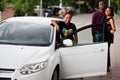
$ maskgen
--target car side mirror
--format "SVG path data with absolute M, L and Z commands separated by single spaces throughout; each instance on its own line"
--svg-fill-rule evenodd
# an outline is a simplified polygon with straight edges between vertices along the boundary
M 63 45 L 66 46 L 73 46 L 73 43 L 71 39 L 66 39 L 64 40 L 63 41 Z

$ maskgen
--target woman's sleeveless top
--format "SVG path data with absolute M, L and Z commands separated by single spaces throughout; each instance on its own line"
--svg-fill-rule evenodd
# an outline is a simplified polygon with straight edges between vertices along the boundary
M 112 28 L 110 24 L 107 24 L 107 23 L 110 19 L 114 19 L 112 18 L 106 18 L 104 21 L 104 27 L 103 25 L 104 29 L 104 37 L 105 41 L 107 41 L 109 43 L 113 43 L 114 37 L 115 36 L 111 33 L 110 32 Z

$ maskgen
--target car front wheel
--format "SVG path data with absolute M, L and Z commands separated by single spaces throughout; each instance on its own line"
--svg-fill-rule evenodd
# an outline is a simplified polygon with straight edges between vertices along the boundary
M 52 76 L 52 80 L 59 80 L 59 73 L 57 69 L 56 68 Z

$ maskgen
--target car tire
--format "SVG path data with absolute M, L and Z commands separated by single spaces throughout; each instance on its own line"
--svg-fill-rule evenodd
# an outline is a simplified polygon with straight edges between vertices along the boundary
M 52 76 L 52 80 L 59 80 L 59 73 L 57 69 L 55 69 L 53 75 Z

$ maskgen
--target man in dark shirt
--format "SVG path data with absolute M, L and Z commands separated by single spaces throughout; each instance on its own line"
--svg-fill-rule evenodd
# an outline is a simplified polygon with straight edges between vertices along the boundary
M 93 13 L 92 20 L 92 24 L 101 24 L 105 18 L 105 12 L 104 12 L 106 7 L 105 4 L 105 2 L 101 0 L 99 3 L 99 9 Z M 98 26 L 93 28 L 92 28 L 93 42 L 99 42 L 103 41 L 103 31 L 102 26 Z
M 61 36 L 62 38 L 66 36 L 70 33 L 76 30 L 76 26 L 72 23 L 71 24 L 72 15 L 68 13 L 67 13 L 64 18 L 64 21 L 54 21 L 53 19 L 52 23 L 56 28 L 58 33 L 62 35 Z M 78 39 L 77 34 L 73 34 L 75 35 L 71 35 L 71 36 L 67 38 L 70 39 L 75 43 L 77 44 L 78 43 Z

